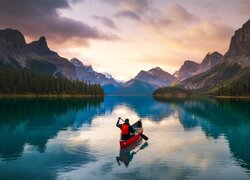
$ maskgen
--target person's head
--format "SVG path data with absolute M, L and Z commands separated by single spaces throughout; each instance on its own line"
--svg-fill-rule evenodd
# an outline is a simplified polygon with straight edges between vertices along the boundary
M 129 123 L 129 119 L 127 119 L 129 118 L 125 119 L 125 123 Z

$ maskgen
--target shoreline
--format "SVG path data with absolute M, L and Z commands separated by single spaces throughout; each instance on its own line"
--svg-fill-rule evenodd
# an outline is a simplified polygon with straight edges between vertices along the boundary
M 221 99 L 250 99 L 250 96 L 215 96 L 216 98 Z
M 79 95 L 62 94 L 0 94 L 0 98 L 100 98 L 106 96 L 104 95 L 81 95 L 77 94 Z
M 140 94 L 129 95 L 123 94 L 125 95 L 115 95 L 111 94 L 101 95 L 82 95 L 78 94 L 74 95 L 68 94 L 0 94 L 0 98 L 90 98 L 110 96 L 115 97 L 131 97 L 144 96 L 148 96 L 155 97 L 152 95 L 147 95 L 143 94 L 139 95 Z M 155 96 L 159 98 L 179 99 L 193 98 L 202 97 L 212 98 L 225 99 L 250 99 L 250 96 L 218 96 L 204 95 L 200 95 L 181 97 L 168 97 L 159 95 Z
M 205 95 L 195 95 L 191 96 L 179 97 L 167 97 L 163 95 L 159 95 L 155 96 L 152 95 L 152 97 L 162 98 L 171 99 L 181 99 L 194 98 L 198 98 L 196 97 L 200 98 L 205 97 L 205 98 L 209 98 L 224 99 L 250 99 L 250 96 L 221 96 Z

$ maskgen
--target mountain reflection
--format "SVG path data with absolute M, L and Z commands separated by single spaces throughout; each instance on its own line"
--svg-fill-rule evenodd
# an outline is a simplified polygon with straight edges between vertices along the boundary
M 155 179 L 166 179 L 170 177 L 174 179 L 190 179 L 199 175 L 204 175 L 204 179 L 211 179 L 215 169 L 225 168 L 221 177 L 236 177 L 241 173 L 242 177 L 250 177 L 245 171 L 250 170 L 250 158 L 249 154 L 250 146 L 250 102 L 243 100 L 196 99 L 163 101 L 156 100 L 151 97 L 117 97 L 107 96 L 103 98 L 65 99 L 58 98 L 47 99 L 43 98 L 39 99 L 0 99 L 0 179 L 34 179 L 38 174 L 41 179 L 83 179 L 118 179 L 121 175 L 130 179 L 134 178 Z M 132 123 L 141 117 L 145 133 L 149 138 L 148 145 L 143 142 L 134 148 L 126 150 L 120 149 L 119 144 L 120 131 L 115 125 L 118 116 L 130 119 Z
M 241 100 L 219 99 L 220 100 L 212 99 L 188 99 L 190 100 L 176 101 L 166 101 L 167 104 L 171 103 L 176 105 L 177 108 L 179 119 L 185 130 L 192 130 L 193 128 L 200 127 L 203 131 L 207 137 L 212 137 L 216 139 L 221 136 L 225 136 L 228 141 L 231 152 L 241 165 L 249 170 L 250 170 L 250 153 L 249 155 L 250 147 L 250 118 L 250 100 Z M 162 102 L 163 100 L 159 100 Z
M 174 107 L 172 107 L 172 103 L 168 103 L 164 102 L 164 103 L 156 101 L 156 100 L 150 97 L 144 96 L 117 96 L 111 97 L 113 96 L 107 97 L 105 97 L 104 103 L 105 106 L 109 106 L 111 111 L 117 106 L 120 105 L 124 105 L 130 108 L 135 111 L 138 115 L 139 117 L 144 118 L 149 118 L 155 121 L 159 121 L 166 117 L 171 115 L 174 111 Z
M 20 156 L 23 150 L 25 144 L 29 144 L 35 146 L 41 153 L 45 151 L 47 141 L 52 138 L 56 136 L 59 131 L 64 129 L 77 123 L 77 121 L 81 121 L 81 125 L 84 122 L 91 123 L 91 119 L 96 115 L 97 109 L 103 99 L 98 98 L 82 99 L 59 99 L 55 98 L 49 99 L 46 98 L 36 99 L 33 98 L 29 99 L 20 98 L 22 99 L 1 99 L 0 102 L 0 156 L 6 160 L 10 159 L 14 159 Z M 78 113 L 87 114 L 87 118 L 85 120 L 84 116 L 79 119 L 77 117 Z M 95 110 L 95 113 L 92 113 L 93 109 Z M 76 124 L 74 127 L 77 128 Z

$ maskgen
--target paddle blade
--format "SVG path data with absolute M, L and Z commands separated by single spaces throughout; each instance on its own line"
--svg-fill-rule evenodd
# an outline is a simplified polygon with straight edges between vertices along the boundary
M 145 140 L 147 141 L 148 139 L 149 138 L 145 135 L 141 133 L 140 132 L 141 137 Z
M 148 147 L 148 143 L 146 141 L 140 148 L 140 150 L 142 150 L 147 147 Z

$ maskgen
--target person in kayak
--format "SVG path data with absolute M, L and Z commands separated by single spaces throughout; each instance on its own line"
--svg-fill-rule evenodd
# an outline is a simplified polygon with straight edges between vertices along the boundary
M 120 118 L 118 118 L 118 120 L 116 124 L 117 127 L 121 129 L 121 138 L 122 140 L 126 140 L 130 138 L 131 137 L 130 134 L 131 133 L 133 134 L 135 131 L 129 123 L 129 119 L 125 119 L 125 122 L 122 124 L 120 124 Z

